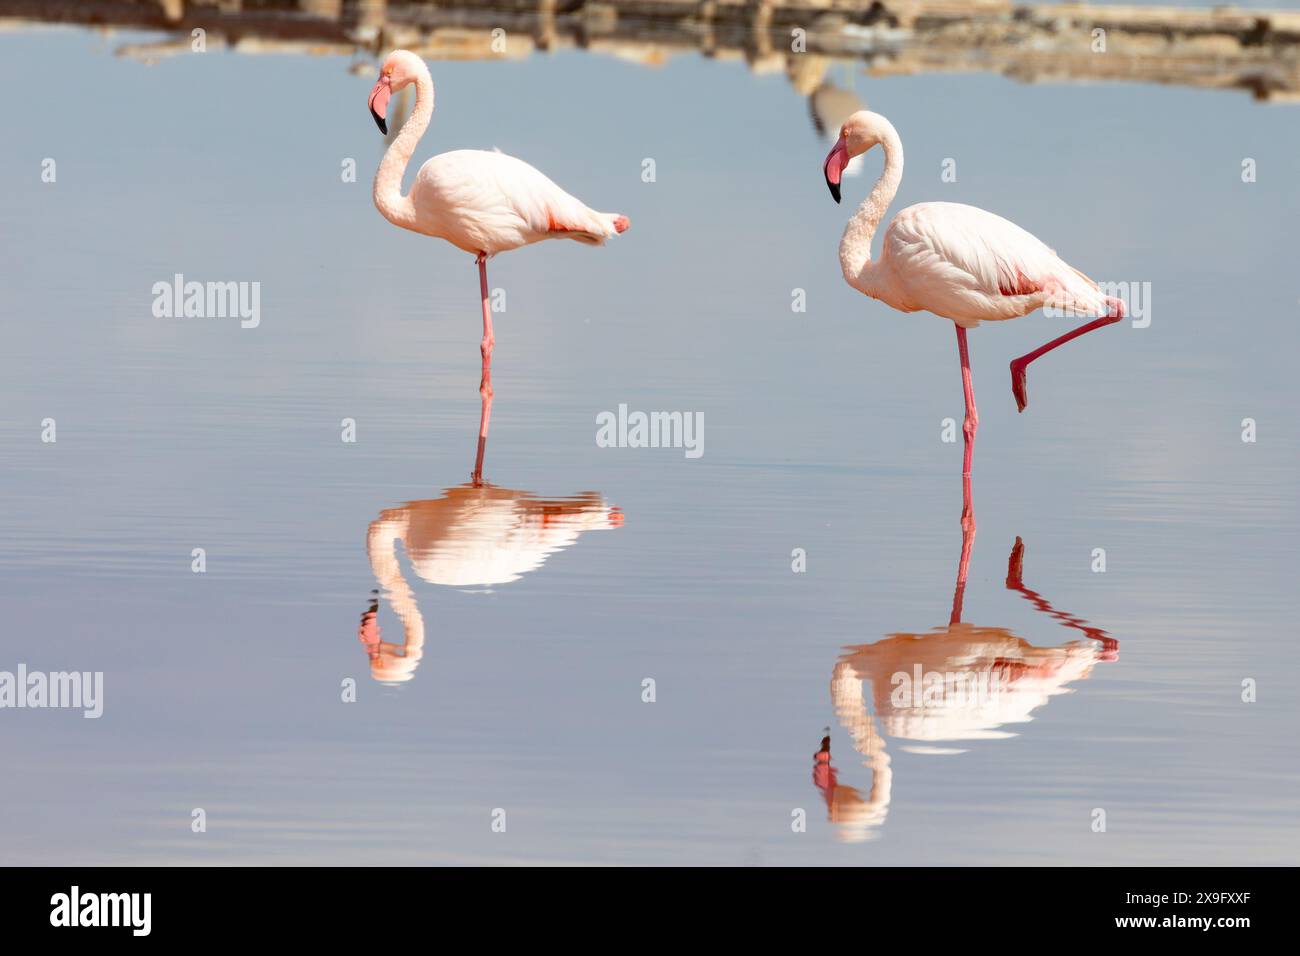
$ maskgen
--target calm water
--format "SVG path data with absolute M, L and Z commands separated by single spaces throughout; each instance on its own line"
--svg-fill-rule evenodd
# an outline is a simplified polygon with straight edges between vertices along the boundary
M 835 254 L 841 227 L 880 167 L 873 155 L 838 207 L 827 197 L 807 104 L 785 79 L 685 55 L 656 70 L 578 52 L 509 63 L 433 63 L 439 106 L 416 161 L 448 148 L 496 146 L 526 158 L 594 206 L 630 215 L 633 230 L 602 250 L 551 242 L 493 260 L 488 278 L 507 295 L 496 321 L 495 409 L 482 489 L 470 483 L 479 410 L 477 284 L 472 260 L 448 246 L 393 229 L 371 207 L 369 181 L 384 146 L 364 106 L 372 75 L 350 76 L 344 57 L 187 55 L 149 67 L 111 55 L 116 39 L 58 31 L 0 35 L 0 83 L 39 93 L 9 100 L 0 160 L 5 374 L 0 381 L 0 586 L 8 623 L 0 669 L 104 671 L 103 718 L 68 710 L 3 710 L 0 860 L 10 863 L 1295 863 L 1297 853 L 1296 416 L 1300 106 L 1257 106 L 1244 95 L 1141 86 L 1022 86 L 994 76 L 834 77 L 899 127 L 909 164 L 895 209 L 928 198 L 972 202 L 1017 220 L 1097 279 L 1150 284 L 1150 327 L 1097 331 L 1032 366 L 1028 411 L 1015 413 L 1006 362 L 1066 328 L 1042 314 L 971 334 L 981 421 L 973 491 L 977 523 L 960 623 L 949 624 L 961 544 L 960 445 L 942 442 L 942 420 L 962 416 L 951 324 L 927 314 L 897 315 L 844 286 Z M 261 321 L 154 318 L 152 285 L 174 276 L 261 283 Z M 705 452 L 596 447 L 596 416 L 619 407 L 702 413 Z M 994 696 L 923 713 L 891 700 L 891 675 L 916 667 L 997 685 Z M 833 775 L 813 761 L 827 726 Z M 1242 158 L 1257 161 L 1257 182 L 1242 183 Z M 41 182 L 42 159 L 56 160 L 57 182 Z M 1007 576 L 1018 537 L 1023 580 Z

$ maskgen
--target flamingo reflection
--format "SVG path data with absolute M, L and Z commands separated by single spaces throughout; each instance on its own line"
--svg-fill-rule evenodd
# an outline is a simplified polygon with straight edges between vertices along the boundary
M 380 590 L 375 590 L 357 632 L 369 658 L 372 678 L 386 683 L 410 681 L 422 657 L 425 640 L 425 624 L 414 594 L 403 573 L 396 546 L 400 540 L 411 568 L 426 583 L 457 588 L 486 588 L 510 583 L 541 567 L 550 556 L 573 545 L 583 532 L 622 526 L 623 511 L 608 505 L 598 492 L 585 492 L 562 498 L 541 498 L 528 491 L 498 487 L 480 479 L 484 443 L 480 442 L 474 477 L 469 483 L 446 489 L 440 498 L 415 501 L 382 511 L 369 527 L 366 546 L 374 577 L 404 629 L 401 644 L 382 641 L 378 619 Z
M 1033 712 L 1054 696 L 1071 692 L 1070 684 L 1087 678 L 1097 663 L 1118 660 L 1118 641 L 1079 618 L 1061 611 L 1023 583 L 1024 543 L 1017 537 L 1009 557 L 1006 584 L 1060 624 L 1082 632 L 1083 637 L 1058 646 L 1037 646 L 1004 628 L 979 626 L 961 621 L 967 571 L 976 532 L 968 479 L 964 480 L 963 542 L 949 623 L 924 633 L 894 633 L 875 643 L 847 648 L 836 663 L 830 687 L 833 710 L 872 775 L 869 793 L 841 783 L 831 759 L 829 728 L 814 756 L 813 780 L 827 802 L 828 816 L 841 838 L 852 843 L 870 838 L 885 821 L 891 797 L 892 772 L 886 737 L 902 741 L 901 750 L 929 754 L 962 753 L 952 742 L 999 739 L 1016 736 L 1002 726 L 1031 722 Z M 865 684 L 871 687 L 871 707 L 864 705 Z

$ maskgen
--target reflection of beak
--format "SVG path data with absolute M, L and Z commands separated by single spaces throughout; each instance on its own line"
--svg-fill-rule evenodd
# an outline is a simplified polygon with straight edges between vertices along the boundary
M 391 82 L 388 76 L 381 75 L 371 92 L 368 102 L 369 109 L 381 133 L 387 135 L 388 131 L 386 121 L 386 115 L 387 105 L 392 93 Z
M 373 604 L 361 617 L 358 633 L 358 638 L 364 645 L 377 647 L 381 638 L 381 631 L 377 619 L 377 604 Z
M 849 162 L 849 158 L 845 141 L 842 135 L 837 141 L 828 155 L 824 164 L 824 174 L 829 189 L 832 196 L 838 204 L 841 200 L 841 191 L 840 186 L 842 174 Z

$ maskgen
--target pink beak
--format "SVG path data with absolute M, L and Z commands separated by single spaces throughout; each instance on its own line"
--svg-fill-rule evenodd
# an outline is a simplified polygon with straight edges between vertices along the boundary
M 824 162 L 824 174 L 829 189 L 832 196 L 838 204 L 841 200 L 841 192 L 840 185 L 843 171 L 848 165 L 849 159 L 847 147 L 842 135 L 837 141 Z
M 386 121 L 386 114 L 387 106 L 392 94 L 391 81 L 389 76 L 381 75 L 371 92 L 368 103 L 371 114 L 381 132 L 387 136 L 388 131 Z

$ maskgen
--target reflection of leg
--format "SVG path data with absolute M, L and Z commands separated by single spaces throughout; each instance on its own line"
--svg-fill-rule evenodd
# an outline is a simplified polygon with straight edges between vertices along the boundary
M 477 261 L 479 266 L 483 322 L 483 337 L 481 342 L 482 372 L 480 393 L 483 400 L 479 438 L 486 439 L 489 427 L 493 392 L 491 381 L 491 360 L 495 341 L 493 332 L 486 272 L 486 253 L 480 253 Z
M 973 509 L 970 474 L 965 474 L 963 478 L 963 509 L 961 523 L 963 535 L 963 541 L 950 620 L 950 624 L 960 623 L 962 614 L 962 606 L 969 565 L 976 529 L 976 523 Z
M 1028 365 L 1043 355 L 1068 342 L 1088 332 L 1120 321 L 1125 315 L 1125 306 L 1122 300 L 1111 297 L 1106 297 L 1107 311 L 1106 315 L 1077 328 L 1014 360 L 1010 364 L 1013 394 L 1019 411 L 1023 412 L 1027 404 L 1027 386 L 1026 375 Z
M 1102 646 L 1100 659 L 1104 661 L 1118 661 L 1118 641 L 1108 635 L 1101 629 L 1092 626 L 1085 620 L 1057 610 L 1038 593 L 1024 586 L 1023 581 L 1023 564 L 1024 546 L 1021 538 L 1017 537 L 1009 558 L 1006 585 L 1008 589 L 1018 591 L 1038 609 L 1050 615 L 1065 626 L 1080 630 L 1089 638 L 1100 642 Z
M 978 425 L 978 417 L 973 390 L 973 382 L 969 362 L 966 329 L 957 325 L 956 330 L 961 368 L 965 406 L 965 416 L 963 425 L 964 441 L 963 475 L 970 475 L 975 437 Z

